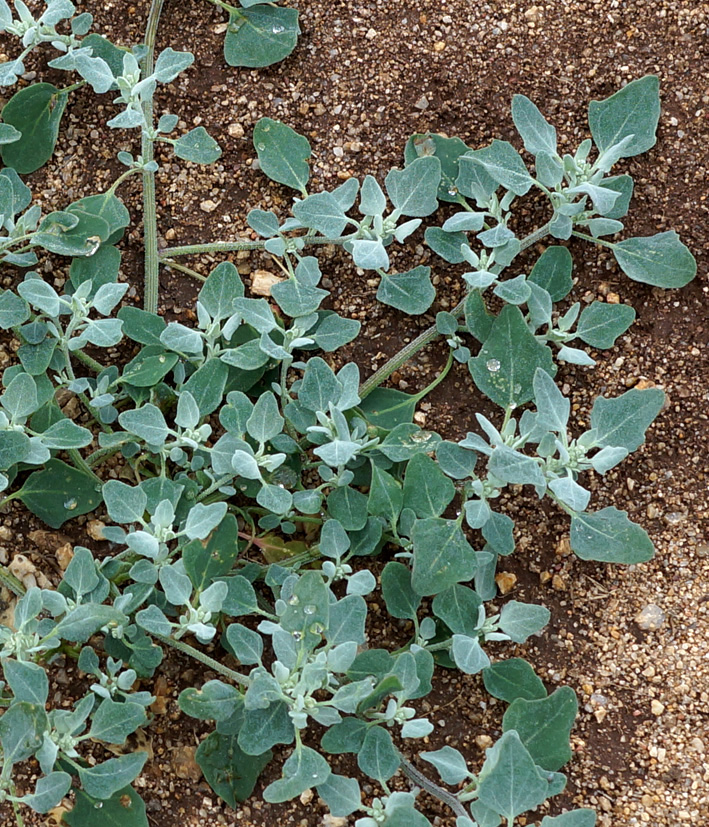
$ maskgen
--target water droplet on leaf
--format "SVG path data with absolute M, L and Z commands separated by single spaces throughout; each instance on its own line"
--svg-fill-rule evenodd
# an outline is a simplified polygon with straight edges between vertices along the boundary
M 306 615 L 310 615 L 315 614 L 316 610 L 316 606 L 313 604 L 309 604 L 305 606 L 303 610 Z
M 500 370 L 501 364 L 499 360 L 495 359 L 491 359 L 486 362 L 487 369 L 491 372 L 497 372 Z
M 285 31 L 285 27 L 281 25 L 277 24 L 275 24 L 272 28 L 272 33 L 275 34 L 280 34 L 284 32 Z
M 297 595 L 292 595 L 288 600 L 288 604 L 293 606 L 298 605 L 299 601 L 299 599 Z
M 260 142 L 257 146 L 257 150 L 260 151 L 264 151 L 266 147 L 264 143 L 262 142 Z
M 64 508 L 71 511 L 77 508 L 78 504 L 77 500 L 74 498 L 70 498 L 64 502 Z

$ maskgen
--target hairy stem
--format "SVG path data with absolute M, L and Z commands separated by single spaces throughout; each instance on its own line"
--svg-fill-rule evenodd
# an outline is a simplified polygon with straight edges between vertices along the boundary
M 456 816 L 468 819 L 471 819 L 460 802 L 455 796 L 438 785 L 422 773 L 410 762 L 403 755 L 399 754 L 401 767 L 407 777 L 424 790 L 444 803 L 453 810 Z
M 203 244 L 189 245 L 164 249 L 159 254 L 161 260 L 181 256 L 216 253 L 260 250 L 265 248 L 266 238 L 265 240 L 251 241 L 215 242 Z M 322 236 L 308 235 L 300 237 L 306 245 L 341 245 L 355 238 L 356 232 L 348 235 L 330 238 Z
M 360 386 L 359 394 L 362 399 L 388 378 L 392 373 L 403 365 L 416 353 L 431 342 L 439 335 L 436 326 L 433 325 L 422 333 L 415 339 L 403 348 L 371 376 Z M 527 236 L 520 242 L 522 250 L 526 249 L 542 239 L 548 234 L 550 223 L 548 223 Z M 465 307 L 465 298 L 450 312 L 457 318 L 463 315 Z
M 71 351 L 71 355 L 73 356 L 96 373 L 100 373 L 105 369 L 103 365 L 91 357 L 83 351 L 79 349 L 80 350 Z
M 245 676 L 223 665 L 214 659 L 204 654 L 190 645 L 152 631 L 150 634 L 159 641 L 176 649 L 194 658 L 215 671 L 224 676 L 243 686 L 248 687 L 250 683 L 249 679 Z
M 147 312 L 157 313 L 159 288 L 159 264 L 157 240 L 157 228 L 155 174 L 143 168 L 143 207 L 145 266 L 144 307 Z M 147 77 L 153 73 L 156 35 L 164 0 L 152 0 L 149 13 L 144 44 L 146 49 L 142 64 L 143 77 Z M 148 164 L 154 157 L 153 138 L 143 128 L 141 150 L 144 164 Z M 146 124 L 151 125 L 153 121 L 153 103 L 152 96 L 147 96 L 143 108 Z

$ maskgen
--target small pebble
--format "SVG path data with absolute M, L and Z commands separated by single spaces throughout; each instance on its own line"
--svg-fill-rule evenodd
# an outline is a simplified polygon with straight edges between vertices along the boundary
M 648 604 L 635 616 L 635 621 L 639 628 L 645 631 L 653 631 L 661 628 L 667 618 L 661 608 L 655 604 Z
M 651 703 L 651 711 L 654 716 L 658 717 L 664 713 L 665 707 L 663 703 L 654 699 Z

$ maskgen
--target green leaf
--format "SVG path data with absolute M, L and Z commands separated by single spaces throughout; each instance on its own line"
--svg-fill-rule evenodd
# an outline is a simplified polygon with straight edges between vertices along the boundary
M 438 188 L 438 200 L 446 202 L 458 202 L 459 198 L 456 183 L 459 172 L 458 158 L 470 150 L 466 144 L 457 137 L 450 138 L 434 133 L 416 133 L 409 138 L 404 149 L 404 156 L 406 165 L 410 164 L 417 158 L 435 156 L 441 162 L 441 178 Z
M 534 700 L 518 698 L 509 706 L 503 718 L 503 731 L 516 731 L 535 763 L 549 771 L 556 771 L 569 761 L 572 754 L 569 743 L 570 732 L 578 711 L 578 705 L 575 693 L 570 687 L 561 687 L 546 698 Z
M 590 101 L 588 112 L 589 124 L 594 141 L 601 152 L 606 150 L 632 135 L 630 143 L 624 148 L 621 157 L 629 157 L 645 152 L 656 143 L 656 130 L 660 116 L 659 79 L 653 75 L 648 75 L 640 79 L 630 82 L 622 89 L 603 101 Z
M 41 437 L 41 441 L 45 447 L 52 450 L 57 449 L 65 450 L 82 448 L 90 444 L 93 439 L 93 434 L 87 429 L 79 426 L 68 419 L 61 419 L 42 432 Z
M 329 365 L 321 357 L 314 357 L 308 361 L 304 376 L 298 392 L 299 402 L 310 411 L 327 411 L 329 402 L 338 400 L 341 393 L 341 385 Z
M 0 329 L 6 330 L 24 323 L 30 318 L 30 312 L 27 302 L 11 290 L 4 290 L 0 295 Z
M 456 785 L 467 778 L 469 773 L 465 759 L 459 751 L 449 746 L 445 746 L 438 750 L 430 752 L 423 752 L 419 754 L 421 758 L 435 767 L 444 783 L 452 785 Z
M 43 706 L 47 700 L 49 687 L 47 674 L 43 668 L 37 664 L 9 659 L 4 659 L 2 664 L 4 676 L 16 699 Z
M 529 276 L 528 280 L 540 286 L 550 294 L 553 302 L 557 302 L 566 297 L 573 287 L 572 271 L 573 267 L 573 259 L 568 249 L 561 246 L 553 246 L 547 248 L 536 262 Z
M 201 720 L 226 721 L 233 717 L 236 712 L 243 707 L 242 697 L 235 688 L 218 680 L 210 680 L 199 689 L 191 687 L 185 689 L 180 693 L 178 701 L 180 709 L 189 716 Z
M 204 590 L 215 578 L 228 574 L 232 568 L 239 552 L 238 527 L 234 515 L 229 514 L 221 522 L 217 528 L 209 537 L 206 544 L 199 540 L 195 540 L 187 544 L 183 549 L 182 556 L 186 572 L 197 590 Z
M 85 216 L 89 218 L 99 219 L 107 225 L 106 233 L 100 232 L 100 225 L 87 225 L 87 230 L 100 236 L 102 242 L 112 244 L 118 242 L 122 236 L 124 230 L 130 223 L 130 214 L 122 201 L 109 190 L 103 193 L 82 198 L 67 207 L 67 212 L 75 214 L 81 218 Z M 77 232 L 80 225 L 72 232 Z M 95 289 L 101 285 L 94 284 Z
M 467 236 L 462 232 L 447 232 L 438 227 L 428 227 L 425 231 L 424 236 L 426 243 L 433 251 L 447 262 L 455 264 L 461 263 L 466 260 L 461 251 L 461 245 L 467 245 Z
M 381 279 L 376 297 L 378 301 L 412 315 L 420 315 L 428 310 L 436 297 L 436 291 L 431 282 L 430 275 L 430 266 L 418 266 L 413 269 L 402 273 L 384 275 Z
M 603 186 L 608 189 L 612 189 L 620 193 L 613 207 L 605 216 L 609 219 L 618 219 L 624 217 L 628 212 L 630 201 L 632 197 L 634 185 L 632 177 L 625 174 L 618 176 L 614 176 L 604 179 Z
M 57 805 L 68 792 L 71 786 L 72 780 L 68 773 L 57 771 L 53 771 L 37 780 L 34 793 L 22 797 L 23 802 L 39 813 L 45 813 Z
M 4 763 L 11 765 L 29 758 L 41 746 L 43 735 L 48 723 L 46 714 L 43 705 L 20 700 L 14 702 L 10 708 L 6 710 L 0 719 L 0 742 L 2 746 Z
M 346 215 L 333 195 L 329 192 L 323 191 L 296 202 L 293 207 L 293 214 L 304 226 L 318 231 L 327 237 L 336 237 L 342 234 L 348 222 Z
M 129 433 L 134 434 L 151 446 L 159 447 L 163 445 L 168 435 L 168 428 L 161 410 L 153 404 L 146 404 L 140 408 L 126 411 L 119 415 L 119 422 Z
M 435 212 L 438 206 L 437 196 L 439 183 L 441 179 L 441 161 L 436 157 L 430 156 L 416 159 L 402 170 L 392 169 L 386 176 L 385 185 L 391 201 L 401 216 L 423 217 Z
M 216 140 L 210 136 L 204 127 L 199 126 L 177 139 L 173 145 L 175 153 L 181 159 L 201 164 L 212 164 L 221 156 L 222 151 Z
M 407 565 L 394 561 L 389 561 L 382 571 L 381 580 L 382 595 L 387 608 L 388 613 L 394 617 L 402 619 L 415 619 L 421 599 L 413 590 L 411 584 L 411 572 Z
M 510 703 L 518 699 L 536 700 L 545 698 L 547 693 L 543 683 L 529 663 L 522 658 L 511 658 L 493 664 L 485 669 L 482 674 L 485 687 L 488 692 L 495 697 Z
M 222 611 L 232 617 L 236 617 L 250 614 L 258 610 L 258 604 L 255 591 L 250 582 L 242 574 L 224 578 L 228 588 L 227 596 L 224 600 L 222 606 Z M 219 532 L 210 539 L 210 546 L 219 536 Z
M 368 512 L 374 516 L 382 516 L 388 523 L 395 523 L 401 510 L 403 502 L 403 494 L 400 484 L 389 474 L 372 463 L 372 477 L 368 502 Z
M 123 323 L 123 333 L 131 339 L 142 344 L 159 346 L 162 352 L 163 348 L 160 337 L 166 326 L 164 318 L 136 307 L 125 306 L 118 311 L 117 316 Z M 97 254 L 101 253 L 100 249 Z
M 30 174 L 45 164 L 53 154 L 57 139 L 60 122 L 68 100 L 68 93 L 62 92 L 50 83 L 36 83 L 16 92 L 2 110 L 2 120 L 22 133 L 20 140 L 0 146 L 0 153 L 5 165 L 14 168 L 19 174 Z
M 321 741 L 321 746 L 324 751 L 332 754 L 355 753 L 361 749 L 367 729 L 367 723 L 363 720 L 352 717 L 346 717 L 342 722 L 331 727 L 323 734 Z
M 338 775 L 331 773 L 327 779 L 317 786 L 317 792 L 327 806 L 332 816 L 342 818 L 362 808 L 361 793 L 358 781 L 356 779 Z
M 642 527 L 629 520 L 626 512 L 612 507 L 607 507 L 597 512 L 577 514 L 573 515 L 571 520 L 570 539 L 571 547 L 580 559 L 614 563 L 633 564 L 647 561 L 652 558 L 654 551 L 653 543 Z
M 488 463 L 489 472 L 504 482 L 519 485 L 530 484 L 543 487 L 545 483 L 545 477 L 537 458 L 528 456 L 504 445 L 499 445 L 493 450 Z
M 540 805 L 546 799 L 548 791 L 547 782 L 541 778 L 533 759 L 515 731 L 507 731 L 486 754 L 486 760 L 479 776 L 479 784 L 478 788 L 479 800 L 483 805 L 505 817 L 511 826 L 517 816 Z
M 488 312 L 480 291 L 477 289 L 472 289 L 468 294 L 465 300 L 465 323 L 468 330 L 478 341 L 484 342 L 489 336 L 496 318 Z
M 147 720 L 145 709 L 141 704 L 128 702 L 124 703 L 119 703 L 109 699 L 104 699 L 93 714 L 92 724 L 89 734 L 92 738 L 112 744 L 123 744 L 129 735 L 133 732 Z
M 478 616 L 482 601 L 479 595 L 474 591 L 466 586 L 455 584 L 448 589 L 436 595 L 433 601 L 432 608 L 435 615 L 443 621 L 454 634 L 474 636 L 478 626 Z
M 101 502 L 100 486 L 93 477 L 57 459 L 50 459 L 42 470 L 30 474 L 17 494 L 30 511 L 55 530 L 68 520 L 95 510 Z
M 248 755 L 260 756 L 267 750 L 279 743 L 286 744 L 292 743 L 294 736 L 294 726 L 288 713 L 290 707 L 284 702 L 280 701 L 270 704 L 269 708 L 249 710 L 238 736 L 238 743 L 241 749 Z
M 498 182 L 489 173 L 484 166 L 477 162 L 474 149 L 459 158 L 459 174 L 456 184 L 461 194 L 470 198 L 474 198 L 478 207 L 483 208 L 488 206 L 489 200 L 498 187 Z
M 85 281 L 90 279 L 92 283 L 91 295 L 95 295 L 96 291 L 104 284 L 117 282 L 122 257 L 120 251 L 110 244 L 103 244 L 92 256 L 84 256 L 73 258 L 70 269 L 70 277 L 72 285 L 76 288 Z M 123 307 L 117 314 L 118 318 L 122 318 L 120 314 L 122 310 L 137 310 L 137 308 Z M 162 318 L 149 313 L 151 316 L 164 324 Z M 123 331 L 125 334 L 125 322 Z
M 108 799 L 100 802 L 80 789 L 74 789 L 75 801 L 74 807 L 69 812 L 64 814 L 63 820 L 72 827 L 96 827 L 97 803 L 100 803 L 100 813 L 101 827 L 150 827 L 147 819 L 145 805 L 142 799 L 130 785 L 119 790 Z
M 541 152 L 545 152 L 552 156 L 556 155 L 557 147 L 556 129 L 548 123 L 538 108 L 530 99 L 523 95 L 518 94 L 513 96 L 511 111 L 513 120 L 516 128 L 523 140 L 526 150 L 535 156 Z
M 628 329 L 635 319 L 636 313 L 632 307 L 622 304 L 611 304 L 594 301 L 581 312 L 576 331 L 578 337 L 591 346 L 604 349 L 612 347 L 616 339 Z
M 237 809 L 237 802 L 243 802 L 251 796 L 261 771 L 272 761 L 273 753 L 269 750 L 257 756 L 248 755 L 239 747 L 236 736 L 222 734 L 216 731 L 210 733 L 205 740 L 200 743 L 195 755 L 195 759 L 212 790 L 232 808 Z
M 483 167 L 486 173 L 504 187 L 517 195 L 523 195 L 527 193 L 533 184 L 533 180 L 519 154 L 508 141 L 493 140 L 490 146 L 469 153 L 467 157 L 471 157 L 473 161 Z
M 625 274 L 635 281 L 665 288 L 677 288 L 685 286 L 695 277 L 697 269 L 696 262 L 691 252 L 681 241 L 675 231 L 665 231 L 652 236 L 631 238 L 624 241 L 612 244 L 611 249 L 619 265 Z
M 553 376 L 556 372 L 551 350 L 546 346 L 539 343 L 530 331 L 519 308 L 507 304 L 493 323 L 491 331 L 478 355 L 467 362 L 477 387 L 501 407 L 518 406 L 533 399 L 533 378 L 538 367 Z
M 393 744 L 391 736 L 388 731 L 380 726 L 374 726 L 368 730 L 357 758 L 357 762 L 360 769 L 372 778 L 381 782 L 385 782 L 394 775 L 400 764 L 399 754 Z
M 128 485 L 117 480 L 110 480 L 103 485 L 102 495 L 110 517 L 117 523 L 126 524 L 143 521 L 147 504 L 147 496 L 141 487 Z
M 333 490 L 327 497 L 327 509 L 329 514 L 340 523 L 346 531 L 358 531 L 364 528 L 367 522 L 368 513 L 367 508 L 367 497 L 359 491 L 349 486 L 341 486 Z
M 298 24 L 298 12 L 292 9 L 260 4 L 253 7 L 230 12 L 230 16 L 224 44 L 224 54 L 226 62 L 231 66 L 242 66 L 250 68 L 262 68 L 281 61 L 294 50 L 300 30 Z
M 261 118 L 254 128 L 253 141 L 259 160 L 262 171 L 273 180 L 300 191 L 303 195 L 307 195 L 306 186 L 310 176 L 310 168 L 306 160 L 311 156 L 311 149 L 308 140 L 283 123 L 267 118 Z
M 445 590 L 457 582 L 470 580 L 474 574 L 478 563 L 474 551 L 468 543 L 462 531 L 456 522 L 437 518 L 416 521 L 411 535 L 414 549 L 414 559 L 412 577 L 412 585 L 415 592 L 423 596 L 436 594 Z
M 264 800 L 270 803 L 282 803 L 302 794 L 306 790 L 321 783 L 325 782 L 331 773 L 327 760 L 316 751 L 308 747 L 299 745 L 284 763 L 282 778 L 271 783 L 263 792 Z
M 545 371 L 539 369 L 535 372 L 533 383 L 535 405 L 537 409 L 536 424 L 539 428 L 546 429 L 561 434 L 565 434 L 570 412 L 570 401 L 561 392 L 553 380 Z
M 416 408 L 417 400 L 415 396 L 394 389 L 377 387 L 360 402 L 359 407 L 367 420 L 370 424 L 390 431 L 399 424 L 411 422 Z
M 460 670 L 466 674 L 476 674 L 491 664 L 489 658 L 481 646 L 479 637 L 471 637 L 464 635 L 454 634 L 451 640 L 451 644 L 450 654 L 455 664 Z
M 86 603 L 77 606 L 69 611 L 66 615 L 53 629 L 58 638 L 74 642 L 84 642 L 99 629 L 104 626 L 118 626 L 126 622 L 126 617 L 117 609 L 111 606 Z
M 169 83 L 176 79 L 179 74 L 193 64 L 194 60 L 194 56 L 188 52 L 176 51 L 168 47 L 160 52 L 156 60 L 153 73 L 159 82 L 164 83 Z
M 455 486 L 440 469 L 437 463 L 426 454 L 421 453 L 413 456 L 407 466 L 403 490 L 403 507 L 412 509 L 418 518 L 438 517 L 452 501 L 455 495 Z
M 499 624 L 501 631 L 507 635 L 516 643 L 523 643 L 532 635 L 536 634 L 547 625 L 550 619 L 550 611 L 543 606 L 532 604 L 525 604 L 514 600 L 505 604 L 501 610 Z
M 292 318 L 306 316 L 316 311 L 322 302 L 329 295 L 327 290 L 301 283 L 296 278 L 292 278 L 272 286 L 271 295 L 284 313 Z
M 78 773 L 83 787 L 86 793 L 93 797 L 104 800 L 109 798 L 135 779 L 142 769 L 149 755 L 145 752 L 139 751 L 123 755 L 117 758 L 110 759 L 93 767 L 80 769 Z
M 607 446 L 626 448 L 629 452 L 635 451 L 645 440 L 645 432 L 663 407 L 666 395 L 659 389 L 652 388 L 644 390 L 632 389 L 618 397 L 609 399 L 600 396 L 595 399 L 591 413 L 591 427 L 595 432 L 595 444 L 602 447 Z

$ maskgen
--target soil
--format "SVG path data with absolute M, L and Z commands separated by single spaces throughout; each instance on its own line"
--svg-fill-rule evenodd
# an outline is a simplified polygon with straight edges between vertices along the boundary
M 557 127 L 562 150 L 571 152 L 587 134 L 586 111 L 590 99 L 603 99 L 629 80 L 654 72 L 661 79 L 662 117 L 655 149 L 619 165 L 636 179 L 635 194 L 626 226 L 628 235 L 646 235 L 674 228 L 699 260 L 698 278 L 681 291 L 664 291 L 628 281 L 605 251 L 572 240 L 576 284 L 570 300 L 616 299 L 634 306 L 638 320 L 612 350 L 597 353 L 595 369 L 562 367 L 559 376 L 580 430 L 597 394 L 617 395 L 630 387 L 657 385 L 669 399 L 642 448 L 608 476 L 590 480 L 596 509 L 613 503 L 646 528 L 657 546 L 656 558 L 641 566 L 615 567 L 578 561 L 568 550 L 568 519 L 524 492 L 502 502 L 517 522 L 517 553 L 503 562 L 514 599 L 543 603 L 552 611 L 551 625 L 534 643 L 503 651 L 530 659 L 549 688 L 569 684 L 578 694 L 580 706 L 566 791 L 523 825 L 578 805 L 596 808 L 600 827 L 699 825 L 709 823 L 709 453 L 709 378 L 708 181 L 709 173 L 709 4 L 690 0 L 569 0 L 547 2 L 444 0 L 298 0 L 303 34 L 294 55 L 276 67 L 254 73 L 226 67 L 221 52 L 226 14 L 208 2 L 166 1 L 157 46 L 192 50 L 195 66 L 159 94 L 155 109 L 180 114 L 182 129 L 203 124 L 225 150 L 218 164 L 204 169 L 157 154 L 160 243 L 167 246 L 246 236 L 244 216 L 254 206 L 286 214 L 292 194 L 255 170 L 250 134 L 260 116 L 277 117 L 308 137 L 313 147 L 312 189 L 331 188 L 349 176 L 382 175 L 400 162 L 408 135 L 427 130 L 458 136 L 475 149 L 497 136 L 519 145 L 508 109 L 513 92 L 530 96 Z M 184 687 L 211 677 L 171 653 L 153 690 L 159 697 L 156 718 L 142 740 L 152 757 L 137 784 L 154 827 L 286 824 L 331 827 L 353 821 L 332 819 L 316 795 L 278 807 L 262 803 L 259 791 L 281 772 L 276 763 L 266 771 L 252 799 L 234 813 L 215 797 L 193 763 L 194 749 L 209 728 L 178 713 L 176 697 Z M 358 272 L 336 251 L 325 250 L 322 259 L 335 310 L 363 321 L 363 336 L 337 358 L 358 361 L 364 377 L 462 296 L 461 268 L 441 263 L 417 238 L 391 261 L 398 271 L 431 262 L 440 292 L 431 313 L 413 320 L 374 301 L 377 280 Z M 105 188 L 118 172 L 117 150 L 139 151 L 136 135 L 105 129 L 116 107 L 84 88 L 71 98 L 55 157 L 28 181 L 45 212 Z M 503 705 L 485 694 L 480 678 L 442 672 L 422 708 L 437 723 L 426 748 L 451 744 L 479 766 L 486 746 L 499 735 Z M 23 553 L 54 582 L 58 575 L 55 551 L 65 543 L 98 545 L 88 538 L 85 517 L 40 537 L 41 527 L 13 504 L 4 515 L 3 554 Z M 458 367 L 421 405 L 428 426 L 455 440 L 474 427 L 474 411 L 497 414 L 474 388 L 464 367 Z M 96 17 L 95 30 L 124 45 L 141 40 L 147 2 L 77 3 Z M 129 179 L 120 193 L 133 213 L 133 227 L 122 243 L 122 276 L 132 284 L 129 299 L 140 300 L 142 263 L 139 184 Z M 161 313 L 188 322 L 198 283 L 167 268 L 161 273 Z M 394 386 L 413 390 L 424 386 L 442 365 L 443 350 L 435 343 L 393 377 Z M 376 611 L 370 642 L 405 640 L 407 630 Z M 68 703 L 79 685 L 69 663 L 53 676 L 57 699 Z M 531 198 L 521 201 L 520 233 L 546 221 L 544 207 Z M 256 269 L 276 269 L 266 256 L 231 255 L 248 284 Z M 643 631 L 635 618 L 651 603 L 661 608 L 664 618 L 656 630 Z M 425 814 L 442 827 L 454 824 L 449 812 L 432 800 L 422 799 Z M 60 285 L 66 276 L 66 260 L 53 258 L 41 266 Z M 205 275 L 219 259 L 205 256 L 187 262 Z M 43 56 L 27 68 L 52 81 Z M 543 245 L 514 263 L 524 273 Z M 15 284 L 18 274 L 11 267 L 2 272 L 3 286 Z M 0 823 L 12 824 L 11 811 L 0 807 Z M 30 814 L 26 824 L 52 823 Z M 12 354 L 6 346 L 0 362 L 7 365 Z

